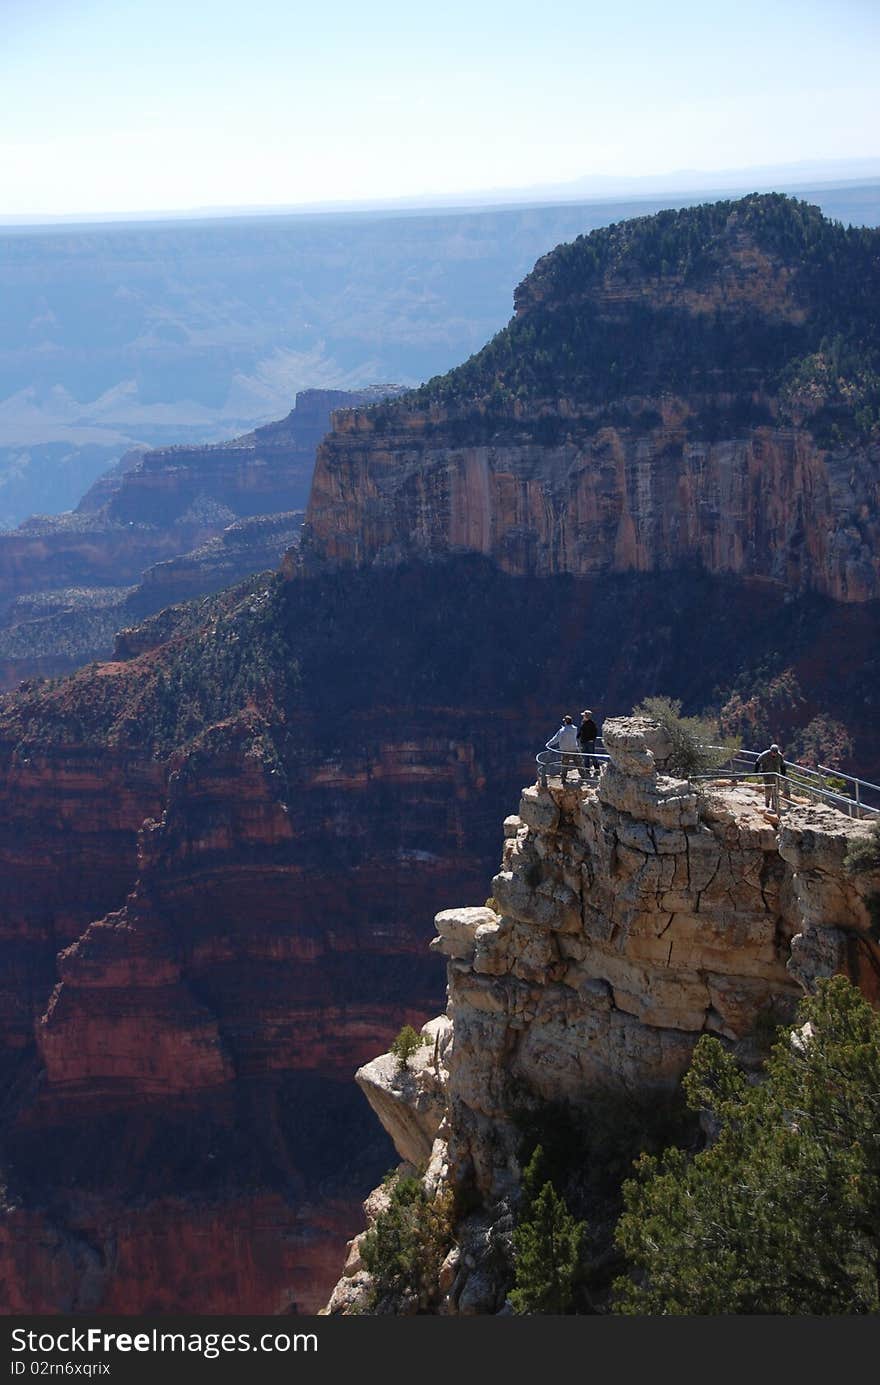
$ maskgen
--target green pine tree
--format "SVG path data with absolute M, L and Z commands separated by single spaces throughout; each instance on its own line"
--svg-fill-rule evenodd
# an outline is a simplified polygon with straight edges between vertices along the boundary
M 397 1059 L 399 1071 L 407 1068 L 410 1057 L 425 1045 L 426 1041 L 423 1036 L 410 1025 L 405 1025 L 390 1045 L 390 1051 Z
M 718 1041 L 705 1035 L 698 1043 L 685 1085 L 691 1107 L 709 1112 L 720 1130 L 711 1146 L 691 1159 L 677 1149 L 638 1161 L 636 1178 L 626 1184 L 617 1241 L 635 1274 L 616 1283 L 616 1311 L 641 1314 L 847 1314 L 880 1312 L 880 1017 L 844 977 L 834 977 L 801 1003 L 796 1029 L 782 1033 L 768 1060 L 764 1080 L 753 1084 L 741 1073 Z
M 584 1255 L 585 1224 L 575 1220 L 550 1181 L 541 1179 L 543 1152 L 539 1144 L 523 1175 L 523 1201 L 520 1220 L 513 1234 L 515 1265 L 515 1286 L 510 1294 L 510 1300 L 517 1314 L 563 1314 L 569 1312 L 573 1305 L 577 1281 Z
M 437 1277 L 440 1265 L 451 1244 L 452 1230 L 452 1197 L 447 1191 L 434 1197 L 427 1195 L 418 1177 L 391 1175 L 387 1181 L 390 1191 L 388 1204 L 361 1242 L 361 1256 L 373 1279 L 373 1311 L 390 1304 L 393 1311 L 399 1309 L 396 1300 L 413 1298 L 419 1311 L 425 1311 L 437 1289 Z

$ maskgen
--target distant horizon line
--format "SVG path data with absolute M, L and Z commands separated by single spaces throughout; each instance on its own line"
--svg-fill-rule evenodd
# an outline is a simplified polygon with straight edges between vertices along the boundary
M 0 213 L 0 229 L 21 230 L 60 227 L 281 217 L 351 215 L 377 216 L 515 208 L 542 205 L 630 200 L 654 200 L 658 197 L 716 196 L 771 191 L 790 192 L 862 186 L 880 181 L 880 156 L 841 160 L 803 160 L 796 163 L 714 171 L 685 170 L 659 175 L 588 175 L 568 182 L 515 188 L 485 189 L 472 192 L 416 194 L 385 198 L 338 199 L 297 203 L 220 205 L 111 211 L 40 213 Z

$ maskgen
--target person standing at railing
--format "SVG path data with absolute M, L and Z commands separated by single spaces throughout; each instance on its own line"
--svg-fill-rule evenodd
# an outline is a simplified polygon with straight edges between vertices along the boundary
M 594 756 L 596 740 L 598 736 L 598 729 L 590 709 L 585 709 L 581 715 L 582 719 L 577 734 L 578 747 L 585 758 L 581 769 L 592 775 L 595 765 Z
M 779 788 L 781 780 L 787 773 L 787 767 L 778 744 L 774 743 L 757 757 L 755 767 L 763 776 L 765 807 L 770 808 L 778 815 L 780 804 Z M 783 794 L 786 800 L 790 801 L 788 787 L 783 785 Z
M 562 787 L 566 786 L 568 770 L 571 766 L 577 768 L 579 762 L 578 749 L 578 734 L 570 715 L 566 715 L 560 728 L 547 744 L 548 748 L 560 750 L 561 756 L 561 773 Z

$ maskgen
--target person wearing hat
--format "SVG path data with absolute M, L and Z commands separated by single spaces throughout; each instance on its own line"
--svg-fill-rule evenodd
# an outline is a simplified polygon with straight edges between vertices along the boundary
M 772 743 L 770 747 L 759 755 L 755 763 L 756 770 L 763 774 L 765 808 L 770 808 L 778 814 L 779 810 L 779 794 L 780 776 L 785 776 L 788 771 L 778 743 Z M 789 796 L 787 787 L 783 790 L 787 800 Z
M 585 756 L 582 766 L 586 773 L 592 774 L 596 765 L 594 759 L 595 745 L 598 734 L 598 729 L 590 709 L 585 709 L 581 714 L 581 723 L 577 733 L 577 739 L 580 752 Z

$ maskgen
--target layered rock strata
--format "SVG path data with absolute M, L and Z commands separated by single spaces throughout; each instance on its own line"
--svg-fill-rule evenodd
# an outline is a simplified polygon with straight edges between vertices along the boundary
M 314 1309 L 325 1299 L 364 1192 L 387 1165 L 390 1149 L 350 1085 L 350 1072 L 409 1021 L 418 1024 L 438 1006 L 440 975 L 427 950 L 424 924 L 451 885 L 464 898 L 478 887 L 485 844 L 482 778 L 498 771 L 509 751 L 502 740 L 486 765 L 476 763 L 455 715 L 426 730 L 363 716 L 348 729 L 358 748 L 335 758 L 320 717 L 299 717 L 296 752 L 285 766 L 274 753 L 265 722 L 252 713 L 223 723 L 166 761 L 132 748 L 99 754 L 57 745 L 38 756 L 20 744 L 3 746 L 6 800 L 0 799 L 0 848 L 3 858 L 0 1072 L 6 1201 L 0 1216 L 0 1294 L 21 1311 L 61 1310 L 263 1312 Z M 130 696 L 161 650 L 148 646 L 100 669 L 105 695 Z M 202 1243 L 209 1261 L 193 1269 L 193 1246 Z
M 438 913 L 432 949 L 448 959 L 447 1014 L 424 1033 L 444 1032 L 443 1048 L 425 1048 L 424 1068 L 407 1083 L 395 1082 L 387 1058 L 375 1060 L 357 1079 L 403 1158 L 422 1166 L 429 1189 L 449 1185 L 481 1207 L 459 1229 L 458 1267 L 446 1287 L 441 1312 L 498 1311 L 497 1285 L 486 1272 L 492 1207 L 516 1194 L 522 1114 L 560 1103 L 577 1108 L 602 1088 L 640 1094 L 674 1089 L 701 1033 L 718 1034 L 747 1065 L 758 1062 L 760 1019 L 781 1024 L 816 977 L 844 971 L 876 1003 L 880 978 L 880 952 L 871 929 L 871 900 L 880 885 L 879 872 L 852 876 L 843 865 L 848 844 L 870 828 L 833 810 L 796 801 L 779 823 L 752 784 L 692 784 L 661 772 L 672 745 L 659 725 L 635 718 L 606 720 L 603 737 L 611 759 L 597 780 L 563 786 L 558 778 L 523 790 L 518 814 L 506 819 L 503 858 L 488 906 Z M 370 1282 L 354 1251 L 328 1310 L 347 1311 L 368 1301 Z M 432 1091 L 435 1143 L 427 1154 L 427 1133 L 421 1126 L 419 1145 L 408 1136 L 426 1089 Z M 482 1243 L 483 1260 L 470 1243 Z
M 136 464 L 119 473 L 101 512 L 109 521 L 124 524 L 134 523 L 167 527 L 195 506 L 219 505 L 235 516 L 267 515 L 305 507 L 308 499 L 317 446 L 330 426 L 332 414 L 402 393 L 402 386 L 386 385 L 353 391 L 312 389 L 298 392 L 294 408 L 284 419 L 260 427 L 232 441 L 198 447 L 182 446 L 147 451 Z M 80 504 L 81 511 L 93 508 L 91 491 Z
M 879 447 L 823 449 L 807 431 L 767 426 L 707 443 L 694 436 L 691 404 L 683 397 L 656 401 L 658 426 L 599 427 L 569 400 L 548 401 L 546 407 L 559 417 L 565 440 L 551 447 L 540 442 L 540 414 L 515 418 L 515 434 L 479 446 L 455 443 L 455 416 L 442 408 L 412 409 L 379 428 L 369 414 L 342 417 L 320 451 L 308 514 L 316 549 L 332 561 L 359 564 L 419 552 L 432 554 L 469 550 L 492 556 L 506 572 L 584 575 L 626 571 L 661 572 L 688 566 L 777 585 L 788 591 L 818 590 L 840 601 L 865 601 L 880 596 Z
M 252 573 L 274 570 L 286 552 L 297 542 L 304 512 L 296 511 L 235 521 L 194 550 L 153 564 L 142 573 L 140 581 L 128 587 L 78 587 L 20 597 L 9 606 L 0 629 L 0 690 L 11 690 L 26 679 L 56 677 L 94 660 L 106 658 L 119 641 L 142 624 L 144 618 L 169 606 L 229 587 Z

